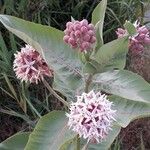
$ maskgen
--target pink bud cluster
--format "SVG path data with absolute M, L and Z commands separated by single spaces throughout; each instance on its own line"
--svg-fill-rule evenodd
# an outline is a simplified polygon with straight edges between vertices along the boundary
M 96 38 L 94 26 L 93 24 L 88 24 L 88 21 L 85 19 L 81 20 L 83 21 L 78 21 L 68 22 L 66 25 L 66 30 L 64 31 L 65 35 L 63 39 L 66 43 L 67 43 L 73 48 L 79 48 L 81 52 L 90 50 L 92 45 L 92 44 L 96 42 Z
M 13 65 L 14 70 L 18 79 L 21 79 L 21 81 L 25 81 L 25 82 L 29 81 L 31 83 L 36 83 L 37 85 L 38 81 L 40 81 L 44 79 L 44 75 L 45 76 L 51 77 L 53 75 L 53 71 L 50 69 L 49 68 L 47 64 L 41 56 L 34 48 L 29 45 L 24 46 L 26 47 L 21 48 L 21 51 L 16 53 L 15 55 L 15 59 Z
M 77 96 L 77 102 L 72 103 L 70 107 L 70 113 L 68 113 L 66 114 L 69 119 L 68 126 L 74 131 L 78 133 L 81 138 L 83 136 L 84 139 L 89 139 L 87 140 L 91 142 L 95 142 L 99 143 L 100 142 L 107 137 L 109 130 L 111 130 L 112 122 L 115 120 L 114 117 L 116 111 L 111 109 L 112 104 L 113 103 L 108 100 L 106 95 L 104 94 L 99 93 L 101 92 L 96 93 L 93 91 L 88 92 L 90 93 L 84 93 L 80 96 Z
M 148 30 L 145 26 L 140 26 L 142 27 L 138 26 L 140 25 L 134 24 L 136 28 L 137 32 L 137 34 L 133 36 L 130 36 L 129 50 L 133 53 L 138 54 L 139 54 L 144 51 L 144 47 L 145 45 L 149 45 L 150 43 L 150 34 Z M 121 28 L 118 28 L 118 30 L 116 32 L 118 36 L 118 38 L 119 38 L 123 37 L 127 35 L 127 31 Z

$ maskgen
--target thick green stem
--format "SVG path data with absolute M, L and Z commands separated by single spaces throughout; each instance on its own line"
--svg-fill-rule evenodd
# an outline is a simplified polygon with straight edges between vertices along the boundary
M 89 75 L 86 81 L 85 82 L 85 92 L 88 93 L 89 92 L 89 88 L 92 82 L 92 80 L 93 74 L 89 74 Z M 79 148 L 80 142 L 80 138 L 78 136 L 77 139 L 78 137 L 77 142 L 77 150 L 80 150 L 80 146 Z M 86 150 L 88 146 L 88 142 L 83 148 L 82 150 Z
M 85 86 L 85 92 L 88 93 L 90 85 L 91 84 L 93 75 L 91 74 L 90 73 L 86 81 Z
M 82 149 L 83 150 L 88 150 L 88 146 L 89 142 L 87 142 Z
M 80 150 L 80 139 L 79 135 L 77 135 L 76 140 L 76 150 Z
M 46 80 L 43 80 L 43 83 L 45 86 L 50 92 L 52 94 L 61 102 L 66 106 L 69 107 L 69 106 L 68 102 L 67 102 L 55 92 L 52 88 L 47 82 Z

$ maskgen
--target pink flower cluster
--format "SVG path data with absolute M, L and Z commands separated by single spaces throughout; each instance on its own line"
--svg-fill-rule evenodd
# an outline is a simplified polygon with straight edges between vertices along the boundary
M 65 114 L 69 117 L 68 127 L 69 126 L 74 131 L 78 133 L 81 138 L 82 135 L 84 139 L 89 139 L 87 140 L 91 142 L 95 142 L 99 143 L 100 142 L 107 137 L 109 129 L 110 130 L 111 130 L 112 122 L 115 120 L 114 117 L 116 111 L 111 109 L 112 103 L 113 102 L 108 101 L 107 96 L 104 94 L 99 93 L 101 92 L 96 93 L 93 91 L 88 92 L 90 93 L 84 93 L 80 96 L 77 96 L 77 102 L 72 103 L 70 107 L 70 113 Z
M 137 32 L 137 34 L 133 36 L 130 37 L 129 49 L 132 53 L 139 54 L 144 51 L 144 47 L 145 45 L 149 45 L 150 43 L 150 34 L 148 30 L 145 26 L 141 26 L 138 24 L 134 24 L 136 28 Z M 127 31 L 121 28 L 118 28 L 118 30 L 116 32 L 118 36 L 118 38 L 119 38 L 123 37 L 127 35 Z
M 88 21 L 85 19 L 84 19 L 81 21 L 68 22 L 66 25 L 66 30 L 64 31 L 65 35 L 63 39 L 66 43 L 67 43 L 73 48 L 79 48 L 81 52 L 90 50 L 92 45 L 92 44 L 96 42 L 96 38 L 94 26 L 93 24 L 88 24 Z
M 21 51 L 16 53 L 15 55 L 15 59 L 13 65 L 14 70 L 18 79 L 21 79 L 21 81 L 25 81 L 25 82 L 29 81 L 31 83 L 36 83 L 37 85 L 38 81 L 40 81 L 44 79 L 44 76 L 49 76 L 50 78 L 53 74 L 53 72 L 48 66 L 44 60 L 40 55 L 34 48 L 29 45 L 24 46 L 26 47 L 21 48 Z

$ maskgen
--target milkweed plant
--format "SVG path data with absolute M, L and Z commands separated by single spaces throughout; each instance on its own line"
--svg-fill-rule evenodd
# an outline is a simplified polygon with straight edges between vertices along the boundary
M 36 85 L 41 81 L 45 86 L 65 107 L 65 111 L 59 111 L 55 110 L 41 117 L 38 122 L 33 131 L 29 133 L 18 133 L 0 144 L 0 147 L 8 147 L 13 144 L 14 150 L 18 149 L 33 150 L 68 150 L 72 149 L 79 150 L 108 150 L 122 128 L 126 127 L 134 119 L 142 117 L 150 116 L 150 85 L 140 76 L 130 71 L 124 69 L 126 64 L 126 57 L 128 52 L 142 55 L 144 49 L 150 47 L 150 34 L 146 25 L 142 26 L 137 20 L 133 23 L 126 21 L 123 28 L 118 28 L 114 34 L 117 34 L 118 38 L 108 43 L 103 43 L 103 28 L 106 6 L 107 8 L 107 0 L 102 0 L 93 11 L 92 15 L 91 24 L 86 19 L 78 20 L 71 18 L 70 22 L 66 22 L 66 28 L 64 32 L 49 26 L 46 26 L 30 22 L 14 17 L 6 15 L 0 15 L 0 21 L 7 29 L 23 40 L 26 44 L 20 51 L 16 52 L 14 60 L 13 67 L 16 76 L 21 82 L 25 82 Z M 52 85 L 45 79 L 52 77 L 53 81 Z M 57 93 L 61 93 L 62 97 Z

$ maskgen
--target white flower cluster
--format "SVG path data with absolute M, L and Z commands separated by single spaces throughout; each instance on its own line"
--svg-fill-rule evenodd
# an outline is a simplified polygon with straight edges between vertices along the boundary
M 80 96 L 77 96 L 77 102 L 71 104 L 70 109 L 70 113 L 68 113 L 66 114 L 69 119 L 68 126 L 74 131 L 78 133 L 81 138 L 83 136 L 84 139 L 88 139 L 89 142 L 95 141 L 98 143 L 105 139 L 107 135 L 109 130 L 111 130 L 112 122 L 115 120 L 114 117 L 116 111 L 111 109 L 112 104 L 113 103 L 108 100 L 106 95 L 104 94 L 99 93 L 101 92 L 96 93 L 93 91 L 88 92 L 90 93 L 84 93 Z

